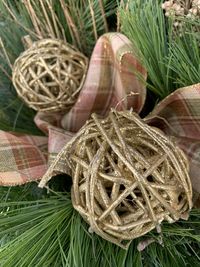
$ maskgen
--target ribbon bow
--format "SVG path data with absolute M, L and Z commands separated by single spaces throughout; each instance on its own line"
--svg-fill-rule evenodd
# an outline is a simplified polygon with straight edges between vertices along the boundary
M 49 114 L 39 112 L 35 118 L 35 122 L 40 129 L 47 135 L 43 137 L 39 136 L 22 135 L 15 133 L 0 131 L 0 185 L 7 186 L 20 185 L 31 181 L 40 180 L 47 171 L 46 179 L 47 179 L 59 172 L 65 172 L 65 168 L 64 164 L 59 156 L 63 148 L 83 125 L 93 112 L 105 116 L 112 107 L 118 110 L 132 109 L 139 114 L 142 109 L 146 98 L 146 91 L 144 83 L 147 77 L 146 71 L 137 59 L 130 41 L 123 35 L 119 33 L 109 33 L 102 36 L 97 42 L 90 60 L 88 72 L 83 87 L 75 104 L 69 112 L 63 116 L 57 113 Z M 175 137 L 177 144 L 185 153 L 189 159 L 190 167 L 190 175 L 193 187 L 196 193 L 194 201 L 198 204 L 200 201 L 199 195 L 200 191 L 200 179 L 199 175 L 200 169 L 200 84 L 178 89 L 160 102 L 148 116 L 144 119 L 148 124 L 161 129 L 166 135 Z M 43 180 L 42 185 L 47 181 Z

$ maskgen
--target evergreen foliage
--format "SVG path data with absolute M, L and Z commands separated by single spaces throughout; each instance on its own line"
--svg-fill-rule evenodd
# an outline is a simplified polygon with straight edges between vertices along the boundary
M 193 31 L 194 27 L 198 29 L 200 28 L 200 21 L 198 18 L 191 20 L 183 17 L 179 19 L 183 24 L 182 34 L 178 35 L 173 31 L 174 18 L 167 19 L 161 7 L 163 1 L 159 0 L 134 0 L 130 1 L 128 6 L 120 8 L 121 29 L 123 33 L 125 33 L 133 43 L 139 58 L 142 63 L 146 68 L 148 72 L 148 81 L 147 88 L 150 90 L 160 99 L 165 97 L 178 88 L 194 84 L 200 81 L 200 50 L 199 33 Z

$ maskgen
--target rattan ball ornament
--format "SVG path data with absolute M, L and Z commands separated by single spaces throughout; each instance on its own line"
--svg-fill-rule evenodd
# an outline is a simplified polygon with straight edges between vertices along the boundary
M 80 131 L 78 135 L 67 145 L 64 156 L 71 171 L 71 175 L 73 179 L 72 194 L 72 201 L 74 207 L 90 225 L 89 230 L 99 235 L 105 239 L 122 247 L 127 248 L 132 240 L 143 235 L 155 228 L 160 229 L 160 225 L 162 221 L 174 222 L 180 219 L 187 219 L 192 205 L 192 191 L 190 179 L 188 175 L 188 161 L 181 149 L 158 129 L 147 125 L 139 116 L 129 111 L 125 111 L 121 112 L 111 111 L 106 119 L 101 119 L 93 113 L 92 118 Z
M 20 98 L 30 107 L 36 110 L 45 112 L 50 111 L 65 111 L 70 109 L 75 102 L 84 82 L 87 70 L 88 60 L 83 54 L 69 44 L 57 39 L 44 39 L 33 43 L 28 49 L 23 52 L 15 62 L 13 68 L 13 83 Z

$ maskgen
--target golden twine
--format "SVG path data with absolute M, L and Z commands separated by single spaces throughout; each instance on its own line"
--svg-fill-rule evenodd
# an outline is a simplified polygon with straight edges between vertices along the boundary
M 13 67 L 13 83 L 19 96 L 21 97 L 28 106 L 36 110 L 45 112 L 48 111 L 65 111 L 70 109 L 75 102 L 84 82 L 87 70 L 88 60 L 85 56 L 70 45 L 60 40 L 52 39 L 44 39 L 36 42 L 17 59 Z
M 147 125 L 134 113 L 127 111 L 120 112 L 112 111 L 106 119 L 100 119 L 93 113 L 92 118 L 81 130 L 82 134 L 78 134 L 66 147 L 64 152 L 62 152 L 62 158 L 70 168 L 73 179 L 72 194 L 72 201 L 74 207 L 90 225 L 90 231 L 95 232 L 103 238 L 124 248 L 128 248 L 131 240 L 143 235 L 159 225 L 164 220 L 171 223 L 176 221 L 181 218 L 186 220 L 192 205 L 192 191 L 190 179 L 188 175 L 188 162 L 183 152 L 158 129 Z

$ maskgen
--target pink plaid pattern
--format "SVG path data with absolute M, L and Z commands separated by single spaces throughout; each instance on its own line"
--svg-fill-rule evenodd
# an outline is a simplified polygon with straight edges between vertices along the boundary
M 146 95 L 146 91 L 144 85 L 140 82 L 135 74 L 136 71 L 140 73 L 145 81 L 146 79 L 146 71 L 135 58 L 131 43 L 124 35 L 118 33 L 104 34 L 98 41 L 94 49 L 85 83 L 79 96 L 78 100 L 72 109 L 62 118 L 62 126 L 69 131 L 75 132 L 79 130 L 90 117 L 91 113 L 97 113 L 103 116 L 107 114 L 111 107 L 115 107 L 119 110 L 128 109 L 133 106 L 136 113 L 140 111 L 144 103 Z
M 47 155 L 46 142 L 47 144 L 47 137 L 24 136 L 6 132 L 0 131 L 0 185 L 17 185 L 26 183 L 35 180 L 40 179 L 47 169 L 46 163 Z
M 139 113 L 143 106 L 146 96 L 146 91 L 143 83 L 135 73 L 139 72 L 144 82 L 147 75 L 145 70 L 137 60 L 130 42 L 124 35 L 118 33 L 104 34 L 98 41 L 94 49 L 90 62 L 87 76 L 81 92 L 73 108 L 66 115 L 58 114 L 52 114 L 38 113 L 35 119 L 36 123 L 49 137 L 24 136 L 13 133 L 6 133 L 0 130 L 0 185 L 13 185 L 22 184 L 31 181 L 41 179 L 48 168 L 47 166 L 54 160 L 65 145 L 81 127 L 94 111 L 104 117 L 111 108 L 115 108 L 121 110 L 133 108 L 134 111 Z M 153 125 L 161 129 L 169 136 L 173 136 L 180 147 L 184 150 L 190 161 L 190 174 L 194 189 L 200 193 L 200 180 L 199 176 L 200 164 L 200 83 L 192 86 L 179 89 L 159 103 L 152 112 L 144 119 L 148 124 Z M 47 172 L 50 177 L 53 173 Z
M 172 136 L 176 141 L 177 145 L 184 151 L 188 158 L 190 163 L 190 176 L 194 190 L 194 192 L 200 193 L 200 178 L 199 174 L 200 170 L 200 83 L 191 86 L 182 88 L 177 90 L 173 93 L 167 97 L 156 106 L 152 112 L 145 119 L 148 124 L 155 126 L 163 130 L 168 136 Z M 198 194 L 196 194 L 195 198 L 198 198 Z M 198 202 L 200 205 L 200 198 Z

